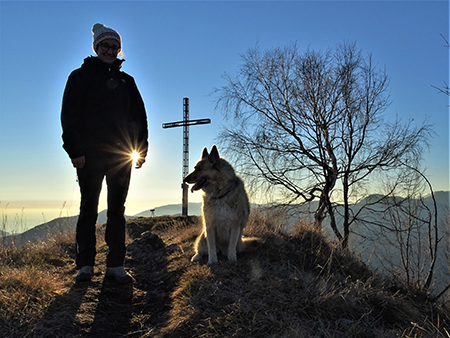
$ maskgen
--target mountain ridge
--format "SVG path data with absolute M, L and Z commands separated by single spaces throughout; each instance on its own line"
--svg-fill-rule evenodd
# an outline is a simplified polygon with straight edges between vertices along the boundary
M 50 236 L 60 232 L 64 232 L 75 231 L 78 215 L 74 216 L 60 217 L 36 226 L 19 234 L 11 234 L 4 236 L 5 232 L 0 232 L 0 239 L 3 244 L 9 244 L 14 243 L 20 246 L 28 242 L 41 242 Z M 165 216 L 181 216 L 182 204 L 168 204 L 152 209 L 148 209 L 131 216 L 125 215 L 125 219 L 132 219 L 140 217 Z M 445 207 L 450 208 L 450 191 L 436 191 L 434 195 L 439 208 L 445 212 Z M 201 202 L 193 202 L 188 204 L 188 214 L 192 216 L 201 216 Z M 382 195 L 374 194 L 368 196 L 361 201 L 353 205 L 356 208 L 361 207 L 361 205 Z M 107 217 L 107 211 L 103 209 L 98 215 L 97 223 L 100 224 L 106 223 Z M 431 195 L 427 195 L 424 199 L 427 204 L 431 204 Z M 265 207 L 262 205 L 252 204 L 252 207 Z M 318 203 L 314 201 L 310 203 Z M 300 212 L 307 212 L 305 210 Z
M 0 243 L 8 245 L 13 243 L 17 246 L 21 246 L 29 242 L 35 243 L 44 241 L 48 238 L 58 233 L 63 233 L 75 231 L 78 215 L 75 216 L 59 217 L 45 223 L 40 224 L 21 233 L 13 234 L 9 234 L 5 232 L 0 232 Z M 131 216 L 125 215 L 126 220 L 141 217 L 164 216 L 176 216 L 181 215 L 182 205 L 180 204 L 169 204 L 140 212 L 140 213 Z M 201 215 L 201 203 L 188 203 L 188 213 L 192 216 Z M 97 224 L 104 224 L 107 220 L 107 210 L 104 210 L 98 213 Z

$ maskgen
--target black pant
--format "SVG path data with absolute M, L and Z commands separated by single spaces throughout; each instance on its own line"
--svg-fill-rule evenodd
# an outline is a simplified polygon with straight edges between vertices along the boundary
M 80 213 L 76 229 L 76 261 L 77 269 L 87 265 L 94 266 L 96 251 L 96 225 L 98 213 L 98 204 L 103 180 L 106 176 L 107 190 L 107 205 L 108 203 L 105 240 L 109 248 L 106 263 L 107 267 L 112 267 L 123 266 L 126 251 L 125 240 L 125 203 L 128 191 L 130 181 L 132 162 L 128 156 L 109 153 L 98 152 L 94 152 L 86 155 L 86 163 L 84 168 L 77 170 L 78 180 L 81 194 Z

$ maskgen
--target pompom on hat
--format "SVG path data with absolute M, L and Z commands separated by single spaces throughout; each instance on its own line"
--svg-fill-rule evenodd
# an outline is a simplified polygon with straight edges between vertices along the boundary
M 121 37 L 117 31 L 102 24 L 99 23 L 95 23 L 92 28 L 93 38 L 93 51 L 96 52 L 96 48 L 98 44 L 107 39 L 115 39 L 119 44 L 120 49 L 122 45 Z

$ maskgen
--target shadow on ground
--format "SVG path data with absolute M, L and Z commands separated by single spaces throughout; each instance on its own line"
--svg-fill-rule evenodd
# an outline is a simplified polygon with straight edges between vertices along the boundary
M 143 228 L 138 232 L 133 234 L 134 240 L 128 247 L 125 268 L 131 273 L 135 280 L 133 284 L 119 285 L 113 280 L 104 277 L 105 250 L 98 250 L 94 278 L 89 282 L 74 283 L 68 292 L 57 297 L 53 300 L 42 319 L 36 324 L 27 337 L 118 337 L 138 337 L 165 326 L 171 307 L 171 297 L 175 283 L 165 279 L 167 275 L 167 256 L 173 249 L 174 245 L 166 247 L 161 238 Z

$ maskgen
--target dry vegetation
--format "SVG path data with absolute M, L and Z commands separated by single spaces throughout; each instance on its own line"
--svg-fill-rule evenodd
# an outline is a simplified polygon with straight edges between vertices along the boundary
M 295 232 L 288 236 L 280 233 L 281 224 L 253 213 L 245 234 L 262 238 L 264 243 L 237 258 L 239 263 L 230 263 L 222 258 L 216 266 L 190 263 L 193 242 L 200 230 L 200 220 L 196 217 L 168 217 L 140 218 L 129 222 L 129 248 L 126 265 L 136 280 L 133 285 L 122 286 L 104 278 L 105 243 L 101 241 L 103 228 L 99 226 L 98 261 L 93 282 L 74 284 L 73 234 L 56 236 L 51 241 L 18 249 L 11 247 L 0 247 L 0 337 L 259 337 L 349 337 L 445 337 L 450 338 L 450 304 L 438 303 L 429 296 L 410 290 L 376 275 L 351 255 L 339 249 L 320 232 L 307 225 L 299 224 Z

